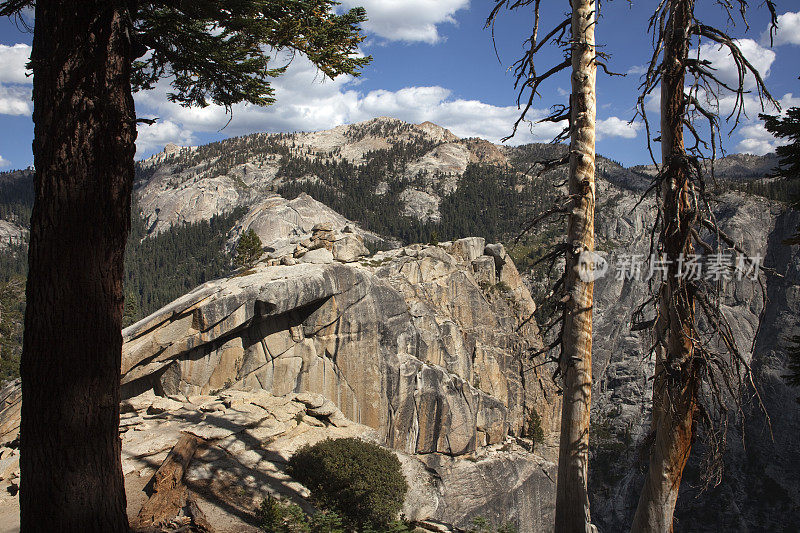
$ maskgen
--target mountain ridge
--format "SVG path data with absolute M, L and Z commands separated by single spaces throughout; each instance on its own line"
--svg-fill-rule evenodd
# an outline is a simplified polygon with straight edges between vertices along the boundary
M 356 172 L 372 165 L 384 176 L 375 180 L 371 191 L 363 191 L 363 195 L 383 196 L 395 186 L 400 211 L 421 222 L 441 220 L 438 206 L 443 197 L 455 190 L 469 165 L 493 166 L 524 176 L 530 168 L 523 160 L 534 158 L 552 159 L 565 153 L 565 145 L 535 144 L 512 147 L 494 144 L 480 138 L 458 138 L 446 129 L 429 122 L 410 124 L 394 118 L 381 117 L 315 132 L 283 133 L 258 133 L 197 147 L 177 148 L 171 144 L 165 151 L 137 164 L 140 170 L 136 188 L 142 211 L 151 232 L 160 232 L 177 223 L 197 222 L 238 206 L 253 205 L 266 192 L 278 192 L 294 187 L 314 195 L 310 186 L 336 188 L 335 178 L 323 175 L 325 166 L 336 166 L 339 172 Z M 599 177 L 635 190 L 645 190 L 653 172 L 652 166 L 625 167 L 600 155 L 597 162 Z M 752 156 L 745 154 L 733 154 L 719 160 L 716 165 L 718 179 L 742 181 L 749 168 L 756 175 L 774 166 L 775 156 Z

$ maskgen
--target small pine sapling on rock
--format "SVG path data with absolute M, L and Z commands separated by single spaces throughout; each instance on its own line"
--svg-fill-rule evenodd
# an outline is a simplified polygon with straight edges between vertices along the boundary
M 234 266 L 241 268 L 250 268 L 257 262 L 263 252 L 261 240 L 252 228 L 243 233 L 238 242 L 236 249 L 236 253 L 234 257 Z

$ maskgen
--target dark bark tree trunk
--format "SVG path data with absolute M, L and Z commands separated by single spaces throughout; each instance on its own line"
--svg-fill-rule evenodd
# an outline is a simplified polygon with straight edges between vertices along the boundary
M 130 22 L 125 1 L 73 1 L 37 0 L 32 61 L 33 68 L 35 197 L 31 226 L 24 341 L 21 369 L 23 391 L 21 437 L 21 523 L 23 532 L 48 531 L 115 532 L 128 530 L 118 431 L 123 271 L 123 255 L 130 223 L 130 206 L 136 136 L 134 107 L 130 83 Z
M 698 369 L 694 357 L 695 318 L 694 300 L 686 280 L 679 276 L 679 256 L 692 254 L 691 231 L 696 222 L 697 212 L 690 177 L 691 170 L 684 143 L 683 127 L 686 110 L 684 91 L 689 43 L 689 31 L 694 4 L 693 0 L 671 0 L 665 34 L 661 89 L 662 203 L 663 220 L 660 239 L 665 260 L 670 261 L 665 282 L 659 296 L 659 311 L 656 331 L 658 343 L 653 395 L 653 422 L 654 441 L 650 452 L 649 467 L 632 527 L 633 532 L 672 532 L 674 511 L 683 470 L 690 453 L 694 435 L 694 418 L 697 407 Z
M 571 248 L 567 253 L 565 286 L 569 297 L 565 305 L 562 339 L 561 369 L 564 381 L 556 499 L 555 530 L 561 533 L 584 533 L 592 530 L 587 485 L 589 434 L 592 376 L 592 346 L 593 282 L 581 278 L 578 273 L 580 253 L 594 251 L 596 79 L 595 44 L 595 0 L 572 0 L 572 70 L 571 119 L 572 128 L 570 150 L 569 193 L 573 201 L 568 223 L 567 241 Z

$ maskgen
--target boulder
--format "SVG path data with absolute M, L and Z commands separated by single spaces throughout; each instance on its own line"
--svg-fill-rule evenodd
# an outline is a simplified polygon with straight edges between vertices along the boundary
M 333 256 L 335 260 L 345 263 L 356 262 L 362 257 L 369 255 L 369 251 L 363 243 L 363 238 L 354 233 L 350 233 L 337 240 L 333 244 Z
M 485 245 L 484 254 L 490 256 L 494 258 L 499 268 L 506 261 L 507 254 L 502 243 L 495 243 Z
M 461 261 L 467 262 L 471 262 L 484 255 L 485 239 L 481 237 L 469 237 L 454 241 L 449 247 L 448 252 L 453 256 Z
M 324 222 L 320 222 L 315 224 L 312 228 L 312 233 L 325 232 L 332 232 L 334 229 L 334 224 L 328 220 Z
M 303 262 L 315 264 L 328 264 L 334 262 L 334 256 L 332 252 L 325 248 L 318 248 L 316 249 L 310 250 L 299 257 L 299 259 Z
M 480 284 L 491 286 L 495 285 L 497 282 L 496 267 L 494 258 L 489 256 L 481 256 L 472 261 L 472 266 L 473 274 L 476 280 Z

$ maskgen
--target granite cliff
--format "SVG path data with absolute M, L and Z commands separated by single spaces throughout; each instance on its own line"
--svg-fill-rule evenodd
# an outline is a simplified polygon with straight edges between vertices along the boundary
M 795 489 L 800 481 L 800 449 L 794 436 L 800 429 L 800 404 L 783 377 L 787 372 L 787 340 L 800 324 L 799 282 L 800 248 L 782 243 L 796 232 L 800 220 L 800 214 L 773 201 L 736 192 L 713 195 L 710 203 L 720 227 L 749 257 L 760 256 L 766 269 L 754 279 L 739 278 L 731 272 L 719 281 L 721 311 L 730 324 L 737 346 L 752 370 L 753 384 L 761 397 L 769 420 L 759 406 L 752 386 L 745 384 L 743 410 L 739 412 L 731 397 L 727 398 L 728 416 L 727 450 L 722 462 L 720 482 L 703 492 L 703 454 L 706 449 L 703 429 L 696 443 L 682 485 L 675 515 L 682 531 L 776 531 L 793 528 L 793 520 L 800 512 L 800 500 Z M 642 279 L 621 279 L 618 269 L 626 257 L 648 258 L 650 251 L 650 229 L 655 213 L 651 200 L 637 206 L 642 186 L 604 181 L 600 190 L 596 226 L 600 251 L 611 262 L 608 274 L 595 283 L 592 429 L 594 433 L 590 471 L 593 518 L 603 532 L 625 529 L 632 520 L 646 467 L 653 371 L 652 336 L 648 330 L 632 331 L 633 311 L 650 297 L 645 264 Z M 726 242 L 722 242 L 721 253 L 739 256 Z M 703 239 L 714 245 L 716 236 L 706 232 Z
M 335 260 L 303 262 L 309 251 L 293 265 L 259 265 L 234 277 L 207 283 L 124 331 L 122 382 L 125 397 L 151 389 L 164 396 L 205 394 L 223 389 L 262 389 L 280 396 L 294 392 L 311 392 L 325 395 L 350 419 L 376 429 L 388 445 L 412 453 L 466 454 L 479 446 L 502 442 L 508 433 L 524 434 L 526 414 L 535 409 L 551 425 L 556 404 L 538 391 L 538 375 L 523 368 L 526 352 L 540 346 L 536 325 L 529 320 L 536 306 L 509 258 L 484 255 L 484 239 L 472 238 L 435 246 L 413 246 L 379 253 L 365 260 L 344 263 Z
M 406 506 L 406 516 L 463 528 L 477 515 L 499 524 L 511 520 L 523 531 L 544 531 L 550 527 L 554 493 L 554 450 L 557 440 L 559 401 L 550 379 L 528 364 L 530 351 L 541 347 L 531 295 L 502 245 L 486 245 L 482 238 L 467 238 L 437 245 L 414 245 L 378 253 L 370 257 L 335 257 L 328 249 L 356 234 L 339 232 L 324 221 L 313 226 L 309 251 L 301 242 L 280 259 L 272 252 L 250 270 L 205 284 L 123 331 L 123 456 L 131 485 L 157 465 L 184 430 L 208 441 L 210 448 L 193 468 L 215 472 L 189 475 L 190 482 L 243 483 L 254 502 L 278 485 L 292 487 L 289 496 L 302 499 L 303 489 L 282 474 L 286 459 L 300 444 L 337 436 L 361 436 L 399 451 L 412 487 Z M 9 392 L 2 441 L 13 440 L 19 397 Z M 18 456 L 9 448 L 8 459 L 6 483 L 14 483 L 13 466 Z M 545 434 L 533 443 L 534 424 Z

